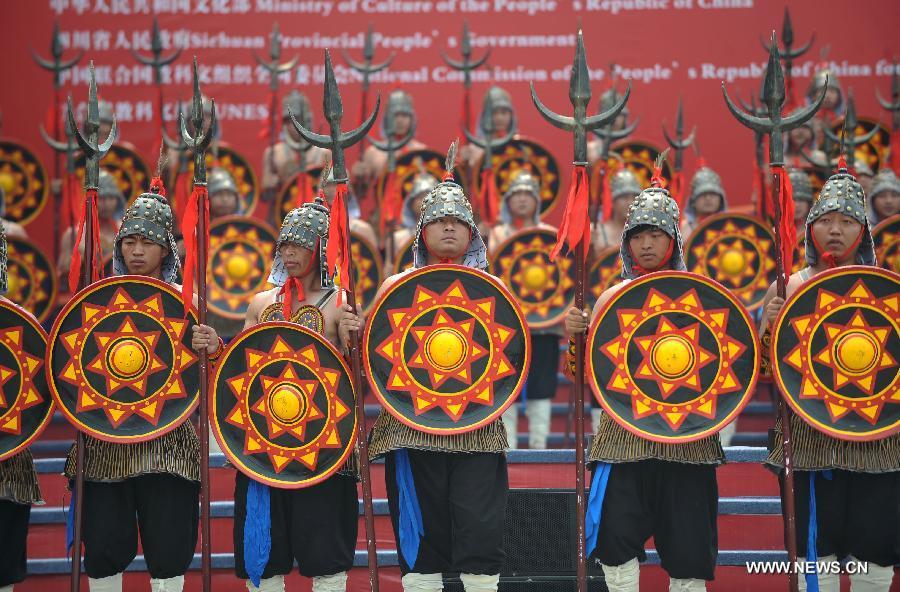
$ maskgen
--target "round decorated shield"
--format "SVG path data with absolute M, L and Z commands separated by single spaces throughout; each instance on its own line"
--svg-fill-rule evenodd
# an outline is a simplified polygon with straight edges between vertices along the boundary
M 291 210 L 297 207 L 301 203 L 300 196 L 300 171 L 291 177 L 284 185 L 279 192 L 273 207 L 278 217 L 279 222 L 285 218 Z M 310 196 L 315 197 L 318 193 L 318 182 L 323 166 L 311 167 L 304 173 L 305 177 L 302 182 L 309 181 L 309 186 Z
M 746 310 L 730 291 L 711 279 L 687 272 L 663 271 L 645 275 L 622 286 L 600 310 L 590 329 L 587 346 L 590 383 L 599 402 L 615 421 L 627 430 L 645 439 L 666 443 L 690 442 L 712 435 L 736 418 L 752 397 L 759 370 L 760 354 L 754 326 Z
M 336 349 L 317 333 L 294 323 L 266 322 L 243 331 L 230 342 L 218 364 L 215 376 L 215 394 L 211 408 L 211 424 L 221 449 L 236 467 L 252 479 L 278 488 L 293 489 L 308 487 L 322 481 L 340 469 L 352 452 L 356 434 L 355 394 L 348 367 Z
M 8 290 L 5 296 L 35 315 L 40 323 L 45 320 L 56 303 L 57 291 L 57 279 L 55 266 L 42 250 L 28 240 L 7 236 L 8 260 L 7 264 L 8 274 Z
M 391 274 L 394 275 L 412 268 L 414 263 L 413 252 L 413 247 L 415 243 L 415 237 L 413 236 L 408 239 L 401 247 L 398 251 L 398 254 L 392 264 Z
M 622 281 L 622 269 L 620 251 L 619 246 L 612 246 L 605 249 L 598 254 L 588 270 L 587 281 L 587 287 L 585 295 L 586 304 L 592 308 L 603 292 Z
M 878 262 L 881 267 L 892 271 L 896 273 L 900 273 L 900 214 L 897 214 L 879 223 L 872 231 L 872 234 L 876 252 L 876 257 Z
M 439 183 L 445 173 L 445 166 L 446 155 L 430 149 L 408 150 L 396 155 L 395 173 L 396 185 L 400 191 L 401 197 L 404 201 L 413 187 L 415 178 L 422 173 L 430 175 Z M 465 167 L 456 167 L 453 172 L 455 181 L 462 187 L 469 187 L 469 181 L 465 173 Z M 382 174 L 378 179 L 375 186 L 378 203 L 382 203 L 387 178 L 387 174 Z
M 278 237 L 269 226 L 259 220 L 245 216 L 227 216 L 214 221 L 210 228 L 209 250 L 210 264 L 208 268 L 207 301 L 210 310 L 222 317 L 232 319 L 244 319 L 250 301 L 254 295 L 266 289 L 270 267 L 274 257 L 274 247 Z
M 101 167 L 112 175 L 129 204 L 146 190 L 149 185 L 151 174 L 149 167 L 133 147 L 126 143 L 115 143 L 101 161 Z M 83 153 L 79 152 L 75 162 L 79 181 L 79 185 L 83 185 L 85 159 Z
M 351 270 L 354 274 L 354 287 L 356 292 L 357 304 L 364 313 L 368 312 L 374 302 L 374 298 L 383 280 L 383 263 L 381 255 L 377 248 L 368 240 L 357 233 L 351 232 L 350 241 L 353 265 Z
M 634 173 L 642 187 L 649 187 L 656 159 L 661 154 L 661 149 L 652 143 L 639 140 L 627 140 L 613 144 L 608 164 L 608 174 L 614 174 L 617 167 L 624 166 Z M 663 162 L 662 175 L 667 184 L 671 182 L 674 170 L 668 160 Z M 599 175 L 592 175 L 592 177 L 599 177 Z
M 502 196 L 508 188 L 510 183 L 521 169 L 526 169 L 540 180 L 540 194 L 541 200 L 540 211 L 543 218 L 556 206 L 560 190 L 560 169 L 558 163 L 549 150 L 534 140 L 528 139 L 517 135 L 514 139 L 495 151 L 492 155 L 492 168 L 494 181 L 498 196 Z M 475 170 L 481 170 L 480 161 Z
M 859 116 L 857 120 L 856 130 L 847 130 L 848 137 L 853 136 L 863 136 L 877 127 L 877 131 L 871 139 L 855 148 L 855 159 L 866 163 L 873 173 L 877 173 L 881 167 L 881 163 L 886 162 L 889 155 L 891 133 L 890 129 L 876 119 L 871 117 Z M 832 124 L 832 131 L 838 136 L 842 134 L 843 117 Z
M 771 230 L 754 217 L 736 213 L 725 213 L 712 216 L 702 221 L 687 240 L 684 248 L 687 270 L 716 280 L 734 293 L 748 310 L 754 310 L 761 306 L 767 290 L 775 278 L 775 242 Z
M 193 309 L 186 320 L 180 293 L 172 286 L 154 278 L 127 275 L 108 278 L 92 284 L 79 292 L 63 307 L 50 333 L 47 356 L 48 378 L 54 399 L 68 421 L 81 431 L 102 440 L 121 443 L 133 443 L 154 439 L 176 428 L 193 412 L 199 401 L 199 357 L 191 348 L 191 325 L 197 322 Z
M 47 348 L 47 333 L 29 314 L 5 299 L 0 299 L 0 461 L 10 458 L 25 448 L 40 435 L 52 417 L 53 401 L 49 393 L 44 365 L 44 355 Z
M 775 380 L 793 411 L 814 428 L 831 436 L 845 440 L 866 441 L 882 439 L 900 431 L 900 275 L 872 266 L 846 266 L 822 272 L 806 282 L 787 300 L 773 328 L 772 336 Z
M 531 328 L 544 328 L 558 324 L 573 304 L 575 293 L 575 270 L 573 256 L 558 256 L 554 262 L 549 256 L 556 243 L 556 229 L 550 228 L 523 229 L 512 235 L 497 247 L 491 262 L 492 269 L 508 288 L 516 299 Z
M 526 378 L 531 356 L 529 329 L 518 304 L 499 280 L 481 271 L 458 265 L 431 265 L 406 274 L 383 293 L 372 309 L 363 339 L 364 362 L 369 383 L 384 408 L 401 422 L 419 431 L 442 435 L 464 433 L 486 425 L 499 417 L 518 395 Z
M 37 157 L 29 148 L 10 140 L 0 140 L 0 185 L 5 193 L 5 218 L 23 224 L 27 224 L 37 217 L 47 202 L 49 193 L 49 181 L 46 171 Z

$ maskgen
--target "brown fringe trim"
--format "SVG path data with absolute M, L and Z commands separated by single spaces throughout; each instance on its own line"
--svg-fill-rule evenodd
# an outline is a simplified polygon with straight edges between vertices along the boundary
M 44 502 L 34 467 L 34 463 L 30 451 L 26 449 L 4 461 L 0 461 L 0 500 L 6 500 L 21 504 L 43 504 Z
M 692 464 L 724 464 L 725 457 L 718 434 L 694 442 L 679 444 L 667 444 L 656 442 L 639 437 L 626 430 L 604 413 L 601 419 L 597 434 L 593 437 L 588 456 L 588 462 L 630 462 L 651 459 Z
M 417 431 L 400 422 L 386 411 L 382 410 L 372 428 L 369 447 L 369 458 L 375 459 L 393 450 L 406 448 L 411 449 L 450 452 L 486 452 L 495 453 L 504 452 L 508 447 L 506 432 L 502 420 L 498 419 L 484 427 L 463 434 L 447 435 L 438 435 Z
M 795 469 L 809 471 L 835 469 L 869 473 L 880 473 L 900 471 L 900 433 L 880 440 L 867 442 L 854 442 L 837 439 L 820 432 L 791 412 L 790 420 L 793 449 L 793 464 Z M 773 448 L 766 460 L 766 464 L 779 469 L 783 468 L 782 422 L 780 417 L 776 420 L 775 435 Z
M 180 476 L 191 481 L 200 482 L 200 446 L 196 431 L 191 421 L 186 421 L 174 430 L 156 439 L 136 444 L 118 444 L 104 441 L 85 435 L 85 478 L 92 481 L 119 481 L 142 474 L 151 473 L 168 473 Z M 75 468 L 75 447 L 73 446 L 68 455 L 64 471 L 65 476 L 70 479 L 74 478 Z
M 360 456 L 358 448 L 354 447 L 353 451 L 349 457 L 337 472 L 339 474 L 352 477 L 358 481 L 360 478 Z

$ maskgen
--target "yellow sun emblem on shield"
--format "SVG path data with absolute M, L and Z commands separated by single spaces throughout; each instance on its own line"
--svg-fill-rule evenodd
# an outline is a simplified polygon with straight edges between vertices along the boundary
M 573 260 L 569 257 L 558 256 L 555 261 L 551 260 L 550 253 L 554 245 L 552 234 L 542 232 L 522 240 L 512 240 L 501 251 L 497 259 L 496 270 L 504 282 L 515 294 L 525 316 L 531 321 L 546 319 L 554 311 L 564 310 L 574 297 L 574 280 L 571 274 Z
M 231 314 L 242 313 L 245 309 L 253 295 L 262 290 L 267 278 L 267 263 L 272 260 L 274 247 L 271 238 L 265 235 L 255 226 L 231 223 L 227 223 L 218 231 L 211 232 L 209 249 L 214 263 L 209 269 L 211 280 L 208 286 L 210 304 Z

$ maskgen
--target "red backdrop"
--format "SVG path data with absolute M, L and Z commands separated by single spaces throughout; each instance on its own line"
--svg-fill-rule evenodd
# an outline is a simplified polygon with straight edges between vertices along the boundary
M 759 86 L 758 75 L 767 57 L 758 39 L 781 27 L 784 3 L 758 0 L 5 0 L 2 7 L 0 79 L 7 81 L 0 99 L 4 134 L 32 146 L 52 173 L 52 154 L 40 138 L 37 127 L 52 107 L 53 88 L 50 74 L 38 68 L 29 54 L 30 47 L 47 58 L 53 19 L 58 18 L 68 47 L 86 49 L 85 58 L 65 79 L 63 95 L 72 94 L 76 105 L 85 102 L 88 59 L 95 61 L 101 95 L 117 105 L 122 138 L 136 145 L 150 162 L 156 131 L 150 123 L 157 100 L 150 69 L 139 65 L 128 50 L 133 47 L 148 55 L 151 14 L 155 10 L 166 41 L 186 48 L 177 62 L 165 74 L 166 120 L 173 119 L 176 100 L 190 97 L 190 56 L 196 55 L 203 67 L 203 92 L 216 99 L 224 139 L 248 155 L 258 170 L 264 144 L 258 134 L 268 111 L 268 77 L 253 58 L 254 50 L 267 60 L 268 35 L 277 20 L 283 33 L 283 61 L 299 54 L 300 66 L 282 89 L 298 88 L 311 98 L 320 123 L 323 48 L 333 48 L 348 126 L 359 118 L 359 82 L 339 56 L 343 46 L 359 61 L 365 28 L 372 23 L 377 33 L 376 62 L 397 51 L 394 65 L 374 79 L 372 93 L 401 86 L 413 93 L 419 116 L 419 137 L 428 145 L 443 151 L 458 131 L 462 84 L 440 59 L 440 49 L 458 59 L 457 37 L 465 19 L 471 26 L 476 57 L 493 46 L 488 67 L 479 72 L 472 91 L 476 114 L 485 88 L 497 82 L 513 94 L 522 133 L 543 141 L 563 164 L 565 180 L 571 155 L 571 138 L 544 123 L 531 104 L 527 83 L 533 79 L 544 102 L 559 113 L 569 113 L 567 82 L 578 19 L 584 28 L 589 66 L 593 69 L 595 100 L 607 85 L 607 65 L 614 61 L 634 83 L 629 108 L 642 119 L 634 137 L 662 144 L 661 124 L 673 121 L 678 96 L 684 97 L 686 129 L 696 124 L 705 158 L 722 173 L 732 204 L 747 203 L 751 191 L 752 134 L 733 119 L 724 106 L 719 83 L 725 79 L 731 94 L 746 97 Z M 900 6 L 896 0 L 843 1 L 795 0 L 790 2 L 797 46 L 818 34 L 812 50 L 794 64 L 799 93 L 803 94 L 824 46 L 830 45 L 828 56 L 844 89 L 854 88 L 859 113 L 888 121 L 873 95 L 876 86 L 890 97 L 891 56 L 896 53 Z M 30 234 L 50 249 L 52 204 L 27 228 Z M 692 172 L 695 156 L 686 154 L 685 171 Z

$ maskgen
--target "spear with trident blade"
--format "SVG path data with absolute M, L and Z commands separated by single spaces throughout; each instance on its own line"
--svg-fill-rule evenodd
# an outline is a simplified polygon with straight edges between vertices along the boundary
M 63 131 L 60 113 L 60 103 L 61 77 L 62 73 L 76 66 L 85 53 L 81 50 L 73 57 L 67 61 L 63 60 L 64 50 L 60 33 L 58 20 L 54 24 L 50 47 L 51 60 L 44 60 L 34 49 L 30 49 L 32 56 L 36 63 L 42 68 L 53 73 L 54 96 L 53 111 L 53 139 L 59 139 Z M 54 152 L 54 178 L 61 179 L 60 151 Z M 55 194 L 55 211 L 60 213 L 63 195 L 61 190 Z M 60 222 L 58 213 L 54 218 L 54 236 L 60 236 Z M 54 240 L 54 259 L 57 255 L 58 243 Z M 73 226 L 72 213 L 70 209 L 70 216 L 69 225 Z M 70 130 L 66 130 L 67 135 Z
M 827 138 L 834 144 L 840 146 L 846 145 L 846 153 L 847 164 L 850 170 L 854 171 L 856 158 L 855 156 L 856 148 L 865 144 L 871 140 L 879 131 L 878 126 L 874 126 L 870 131 L 860 135 L 856 135 L 856 129 L 859 122 L 857 117 L 854 98 L 852 89 L 848 89 L 847 105 L 844 117 L 844 131 L 840 136 L 827 127 L 823 130 Z
M 900 172 L 900 64 L 893 63 L 891 101 L 889 102 L 882 98 L 880 91 L 876 88 L 876 96 L 881 107 L 891 113 L 892 119 L 892 127 L 890 143 L 890 162 L 892 169 L 896 172 Z
M 345 202 L 348 179 L 344 150 L 362 140 L 374 124 L 380 105 L 380 93 L 376 98 L 374 109 L 357 129 L 347 132 L 341 132 L 343 109 L 339 90 L 335 77 L 329 52 L 326 48 L 323 111 L 329 125 L 330 135 L 319 134 L 307 129 L 290 113 L 292 123 L 300 135 L 311 144 L 331 151 L 336 192 L 331 209 L 328 243 L 326 251 L 328 268 L 332 271 L 338 264 L 340 281 L 346 285 L 348 303 L 353 313 L 357 313 L 353 276 L 350 272 L 349 218 Z M 370 470 L 369 465 L 365 415 L 362 393 L 362 379 L 359 334 L 353 330 L 350 335 L 350 353 L 353 378 L 358 390 L 355 399 L 355 411 L 357 415 L 357 442 L 360 458 L 360 466 L 367 544 L 367 558 L 371 592 L 379 592 L 378 571 Z
M 614 119 L 600 128 L 591 131 L 600 140 L 601 150 L 597 163 L 598 187 L 600 187 L 600 195 L 591 195 L 589 210 L 590 221 L 598 221 L 598 212 L 602 211 L 602 220 L 608 220 L 612 214 L 612 201 L 610 193 L 608 174 L 608 162 L 612 143 L 625 138 L 632 134 L 636 129 L 640 120 L 639 115 L 631 124 L 627 124 L 620 130 L 613 130 Z M 610 64 L 611 91 L 614 98 L 618 96 L 615 90 L 615 81 L 614 76 L 616 69 L 615 64 Z
M 99 225 L 97 210 L 100 162 L 112 145 L 117 133 L 117 122 L 114 115 L 111 129 L 105 141 L 100 143 L 99 134 L 100 126 L 98 97 L 93 62 L 89 63 L 90 78 L 87 111 L 82 130 L 78 128 L 74 114 L 71 96 L 67 98 L 67 111 L 68 127 L 85 156 L 84 179 L 85 200 L 74 243 L 69 278 L 70 291 L 74 293 L 98 280 L 102 255 L 100 246 Z M 71 569 L 71 592 L 79 592 L 80 585 L 82 528 L 82 515 L 84 484 L 85 444 L 83 432 L 79 431 L 76 440 L 74 507 L 74 520 L 73 553 Z M 84 236 L 84 259 L 82 264 L 80 245 Z
M 591 90 L 582 31 L 579 27 L 570 81 L 569 98 L 574 110 L 574 116 L 558 115 L 547 108 L 538 98 L 532 81 L 531 94 L 534 105 L 545 120 L 555 127 L 573 134 L 574 151 L 572 179 L 562 223 L 558 233 L 558 241 L 551 254 L 555 259 L 564 242 L 575 251 L 575 269 L 576 279 L 575 306 L 584 310 L 585 288 L 585 264 L 590 242 L 590 220 L 588 215 L 589 185 L 587 175 L 587 132 L 600 128 L 614 120 L 623 109 L 630 95 L 631 87 L 630 83 L 621 99 L 608 110 L 590 117 L 586 116 L 586 110 L 591 98 Z M 575 404 L 577 534 L 577 592 L 587 592 L 585 543 L 585 501 L 584 396 L 585 339 L 583 335 L 576 337 Z
M 452 69 L 463 72 L 463 79 L 464 91 L 461 118 L 461 125 L 464 133 L 468 137 L 468 132 L 471 128 L 472 111 L 471 102 L 471 88 L 472 82 L 471 73 L 486 63 L 492 51 L 489 47 L 482 58 L 472 61 L 472 55 L 471 38 L 467 22 L 464 20 L 462 33 L 460 40 L 460 52 L 463 61 L 453 60 L 441 49 L 441 56 L 445 63 Z
M 727 107 L 734 117 L 743 125 L 759 133 L 769 135 L 769 162 L 772 175 L 772 189 L 776 250 L 776 289 L 778 297 L 785 298 L 787 279 L 786 273 L 790 273 L 796 239 L 796 230 L 793 219 L 793 202 L 788 175 L 784 168 L 783 153 L 783 134 L 801 125 L 813 117 L 823 103 L 827 85 L 823 86 L 819 97 L 815 102 L 782 118 L 782 111 L 785 101 L 785 82 L 778 52 L 775 32 L 773 30 L 768 64 L 764 81 L 764 102 L 767 112 L 767 117 L 749 114 L 740 110 L 731 100 L 723 82 L 722 88 Z M 779 397 L 779 414 L 782 424 L 784 460 L 784 486 L 781 492 L 785 518 L 785 530 L 789 559 L 793 564 L 797 558 L 796 541 L 794 491 L 794 476 L 792 442 L 788 410 L 783 398 Z M 790 589 L 796 592 L 798 584 L 796 572 L 792 570 L 789 574 Z
M 277 99 L 279 87 L 279 76 L 294 69 L 299 61 L 299 56 L 295 56 L 292 60 L 282 63 L 281 58 L 282 49 L 281 44 L 281 38 L 278 23 L 276 22 L 270 35 L 269 56 L 271 60 L 267 62 L 254 52 L 254 58 L 269 74 L 270 99 L 268 128 L 263 130 L 263 135 L 268 135 L 269 141 L 269 154 L 268 165 L 272 174 L 277 178 L 278 174 L 275 159 L 275 147 L 278 128 L 277 121 Z M 276 187 L 271 190 L 265 191 L 261 197 L 266 202 L 272 201 L 280 188 Z
M 809 41 L 801 47 L 797 48 L 793 48 L 794 40 L 794 33 L 788 6 L 785 7 L 781 37 L 783 49 L 778 49 L 777 45 L 777 41 L 773 38 L 772 42 L 784 63 L 784 69 L 786 88 L 786 98 L 789 109 L 793 109 L 798 103 L 794 87 L 792 72 L 794 60 L 799 58 L 808 52 L 815 40 L 816 35 L 813 33 Z M 760 41 L 766 51 L 770 51 L 770 46 L 760 37 Z
M 167 56 L 162 55 L 164 50 L 157 18 L 154 14 L 152 21 L 151 38 L 151 43 L 150 50 L 153 57 L 146 57 L 133 48 L 131 51 L 132 55 L 139 63 L 152 68 L 154 76 L 154 82 L 157 92 L 157 112 L 159 120 L 159 126 L 164 129 L 165 125 L 163 114 L 164 103 L 163 92 L 162 68 L 172 63 L 180 56 L 182 49 L 177 47 Z
M 370 86 L 370 76 L 389 67 L 396 57 L 396 52 L 392 52 L 383 62 L 374 65 L 374 27 L 370 23 L 365 36 L 363 50 L 363 61 L 359 62 L 351 58 L 345 47 L 341 48 L 343 59 L 352 69 L 362 76 L 361 87 L 360 121 L 364 120 L 368 111 L 368 93 Z M 357 159 L 361 160 L 365 149 L 365 136 L 359 141 L 359 155 Z
M 683 152 L 694 143 L 696 132 L 696 126 L 693 127 L 691 132 L 687 138 L 684 138 L 683 133 L 684 126 L 683 121 L 683 108 L 682 99 L 679 97 L 676 114 L 675 127 L 675 133 L 674 138 L 670 135 L 664 122 L 662 128 L 663 134 L 667 142 L 674 152 L 674 171 L 670 193 L 672 194 L 678 204 L 679 208 L 683 207 L 684 192 L 683 163 Z
M 193 93 L 191 109 L 192 137 L 183 113 L 179 113 L 179 124 L 181 136 L 191 151 L 194 159 L 193 188 L 182 219 L 182 232 L 186 251 L 182 292 L 186 314 L 193 300 L 193 285 L 195 274 L 197 279 L 198 323 L 204 326 L 207 322 L 207 279 L 209 228 L 209 200 L 207 188 L 206 153 L 212 140 L 216 124 L 216 113 L 214 99 L 211 106 L 211 118 L 207 130 L 203 129 L 202 96 L 200 90 L 197 57 L 193 58 Z M 201 536 L 201 572 L 204 592 L 211 591 L 210 549 L 209 419 L 208 415 L 209 367 L 208 352 L 204 348 L 200 353 L 200 381 L 199 426 L 201 450 L 201 501 L 200 514 Z

